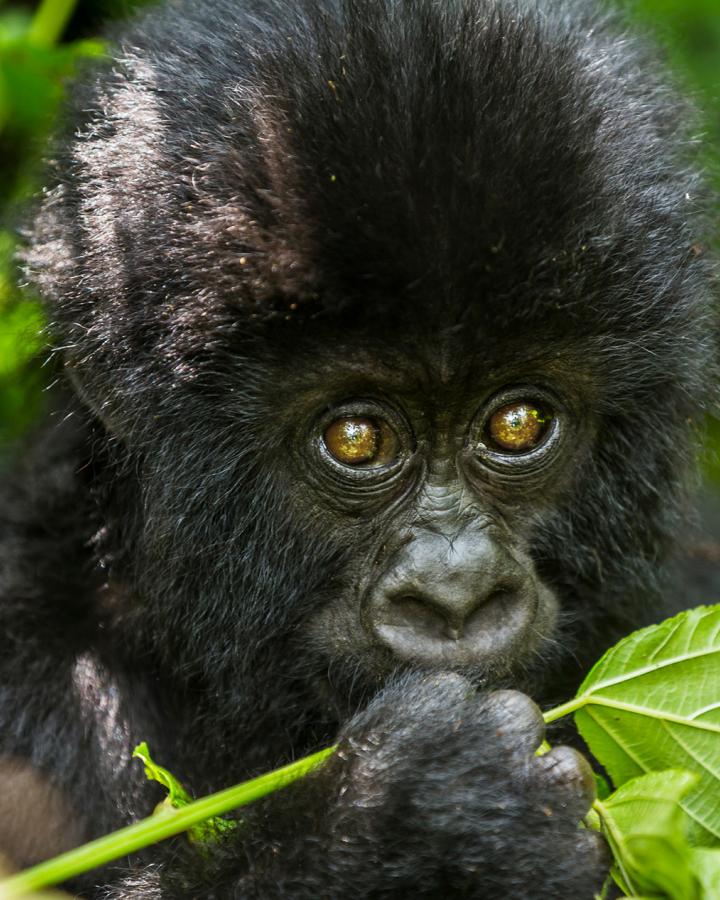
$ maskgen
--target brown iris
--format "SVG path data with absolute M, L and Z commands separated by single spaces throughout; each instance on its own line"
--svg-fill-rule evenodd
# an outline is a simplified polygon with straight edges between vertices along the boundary
M 397 437 L 388 424 L 381 420 L 365 417 L 353 416 L 340 418 L 332 422 L 324 432 L 323 439 L 327 450 L 337 461 L 346 465 L 361 467 L 386 465 L 397 456 Z
M 492 444 L 500 450 L 517 453 L 528 452 L 540 444 L 548 429 L 551 417 L 534 404 L 525 402 L 516 402 L 499 407 L 490 418 L 487 427 L 487 432 Z

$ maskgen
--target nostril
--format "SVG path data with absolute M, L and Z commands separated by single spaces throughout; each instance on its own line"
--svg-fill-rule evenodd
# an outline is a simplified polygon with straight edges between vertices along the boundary
M 495 589 L 489 593 L 483 602 L 486 604 L 502 603 L 510 599 L 515 594 L 515 590 L 509 586 L 503 586 Z
M 385 616 L 386 624 L 409 629 L 429 635 L 439 637 L 444 635 L 447 624 L 447 619 L 433 603 L 431 599 L 418 594 L 404 594 L 391 598 Z
M 485 597 L 481 597 L 477 603 L 467 611 L 463 623 L 463 632 L 472 631 L 476 624 L 484 621 L 489 612 L 502 616 L 505 609 L 511 608 L 518 598 L 520 592 L 517 585 L 511 584 L 504 584 L 491 590 Z

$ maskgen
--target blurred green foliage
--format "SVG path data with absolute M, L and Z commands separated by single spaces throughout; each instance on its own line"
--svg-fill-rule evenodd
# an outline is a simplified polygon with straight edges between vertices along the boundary
M 75 0 L 53 0 L 36 5 L 9 5 L 0 1 L 0 445 L 21 432 L 37 413 L 42 397 L 38 360 L 41 343 L 42 320 L 39 305 L 30 298 L 21 297 L 18 287 L 19 276 L 14 259 L 18 227 L 23 205 L 35 191 L 39 157 L 63 92 L 63 83 L 72 73 L 79 58 L 102 53 L 100 41 L 82 40 L 59 42 L 75 9 Z
M 13 256 L 23 207 L 40 186 L 39 161 L 66 81 L 81 59 L 101 53 L 104 45 L 95 37 L 108 20 L 123 17 L 144 0 L 0 0 L 0 445 L 19 435 L 38 412 L 41 401 L 42 320 L 38 304 L 32 298 L 21 297 L 17 284 L 20 279 Z M 669 60 L 681 79 L 694 91 L 705 114 L 709 165 L 715 172 L 720 154 L 720 0 L 619 0 L 631 21 L 652 32 L 667 49 Z

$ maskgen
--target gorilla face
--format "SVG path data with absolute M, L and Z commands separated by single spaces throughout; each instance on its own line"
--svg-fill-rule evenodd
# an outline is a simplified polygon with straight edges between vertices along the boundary
M 558 361 L 525 358 L 522 365 L 507 364 L 506 347 L 483 338 L 482 324 L 465 322 L 460 330 L 442 325 L 429 336 L 426 321 L 407 321 L 393 334 L 322 335 L 307 351 L 312 362 L 280 412 L 291 428 L 286 441 L 288 477 L 294 485 L 291 504 L 297 517 L 308 516 L 342 545 L 347 564 L 329 599 L 309 615 L 307 637 L 328 659 L 351 661 L 372 673 L 386 673 L 400 664 L 472 672 L 486 680 L 515 672 L 542 651 L 554 632 L 560 604 L 553 583 L 539 573 L 533 553 L 534 533 L 547 527 L 548 515 L 575 479 L 580 461 L 588 451 L 595 419 L 577 378 L 574 386 Z
M 460 303 L 437 310 L 417 299 L 399 301 L 378 330 L 376 310 L 342 313 L 342 329 L 335 314 L 272 320 L 250 341 L 246 336 L 202 376 L 177 389 L 177 407 L 167 404 L 146 433 L 141 476 L 146 516 L 138 550 L 142 564 L 134 577 L 142 603 L 127 610 L 130 623 L 155 646 L 172 647 L 171 662 L 195 670 L 200 660 L 212 667 L 204 677 L 243 683 L 265 669 L 258 662 L 270 646 L 287 648 L 271 662 L 278 679 L 305 678 L 343 704 L 353 692 L 371 693 L 397 669 L 458 670 L 483 686 L 532 684 L 536 693 L 557 663 L 575 655 L 578 641 L 607 616 L 597 585 L 597 559 L 578 542 L 567 547 L 567 530 L 590 515 L 607 524 L 596 532 L 613 540 L 626 511 L 609 500 L 595 454 L 601 446 L 611 463 L 621 417 L 611 432 L 603 424 L 608 403 L 589 341 L 572 342 L 550 323 L 537 324 L 540 342 L 495 326 L 482 308 L 472 313 Z M 634 415 L 626 420 L 630 433 L 643 426 Z M 595 608 L 584 605 L 590 591 L 595 591 Z

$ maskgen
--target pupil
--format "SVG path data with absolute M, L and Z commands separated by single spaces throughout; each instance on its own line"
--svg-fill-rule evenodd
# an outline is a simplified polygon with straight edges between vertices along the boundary
M 325 433 L 325 444 L 333 456 L 341 462 L 351 465 L 369 462 L 375 458 L 378 452 L 379 435 L 377 426 L 371 419 L 357 418 L 344 418 L 331 424 Z
M 345 439 L 354 443 L 358 443 L 361 441 L 367 441 L 368 437 L 368 429 L 367 425 L 355 423 L 346 423 L 345 430 Z
M 534 405 L 523 403 L 515 403 L 499 408 L 491 417 L 489 424 L 489 436 L 496 445 L 505 450 L 518 452 L 528 450 L 538 445 L 545 431 L 546 418 L 542 411 Z

